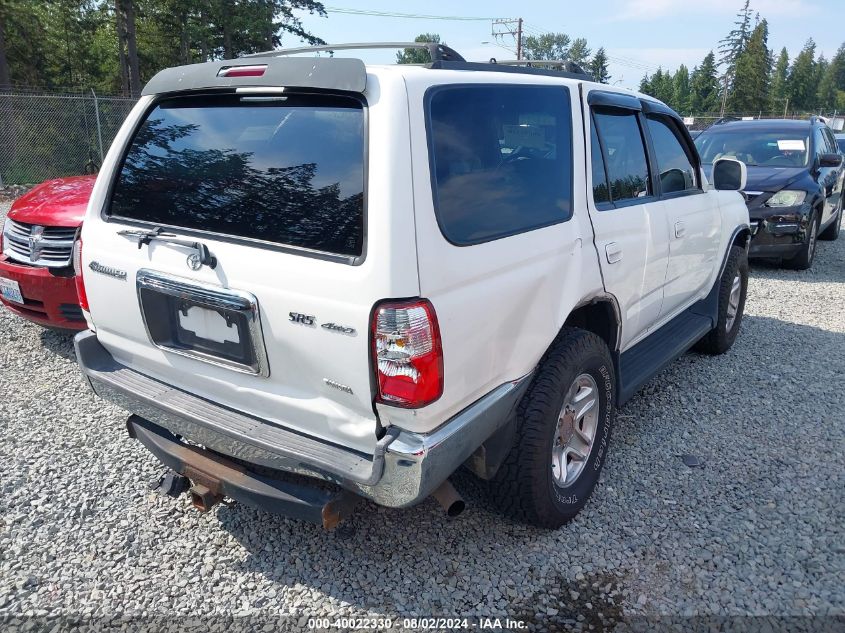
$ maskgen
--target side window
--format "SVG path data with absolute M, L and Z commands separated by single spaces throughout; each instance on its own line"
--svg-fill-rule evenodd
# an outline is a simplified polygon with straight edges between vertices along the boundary
M 671 124 L 663 117 L 651 116 L 646 119 L 651 137 L 658 169 L 662 194 L 673 193 L 698 189 L 695 174 L 695 169 L 689 157 L 675 131 L 671 128 Z
M 431 90 L 427 99 L 430 165 L 435 206 L 438 221 L 444 237 L 454 244 L 462 246 L 481 243 L 566 221 L 572 214 L 572 131 L 570 97 L 568 89 L 547 86 L 479 85 L 439 86 Z
M 597 204 L 607 203 L 611 202 L 606 169 L 598 136 L 596 130 L 594 121 L 591 125 L 591 154 L 592 176 L 594 202 Z
M 834 135 L 828 127 L 823 128 L 824 134 L 827 140 L 828 152 L 832 153 L 836 153 L 839 151 Z
M 613 203 L 645 197 L 652 195 L 648 164 L 642 136 L 636 112 L 611 109 L 598 109 L 593 112 L 598 132 L 603 142 L 606 154 L 608 179 Z
M 830 151 L 828 148 L 827 141 L 823 133 L 822 128 L 816 127 L 814 132 L 814 136 L 815 152 L 817 156 Z

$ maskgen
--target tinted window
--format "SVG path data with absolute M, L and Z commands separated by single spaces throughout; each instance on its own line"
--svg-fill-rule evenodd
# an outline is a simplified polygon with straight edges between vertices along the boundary
M 687 190 L 696 189 L 695 170 L 680 141 L 668 122 L 660 117 L 648 117 L 647 124 L 650 132 L 661 183 L 661 192 L 665 194 Z
M 839 137 L 841 138 L 837 138 L 837 142 L 839 149 L 840 152 L 845 153 L 845 137 Z
M 822 128 L 816 128 L 814 132 L 814 136 L 815 150 L 816 154 L 819 155 L 830 151 L 827 140 L 823 132 Z
M 560 222 L 570 218 L 572 203 L 571 114 L 568 90 L 555 87 L 513 86 L 480 86 L 442 87 L 433 91 L 428 104 L 432 178 L 438 219 L 445 237 L 454 243 L 464 245 L 482 242 Z
M 593 194 L 595 203 L 603 203 L 610 202 L 610 197 L 606 170 L 598 137 L 594 122 L 591 126 L 591 154 L 592 172 Z
M 782 131 L 772 130 L 759 131 L 747 128 L 735 128 L 729 131 L 719 130 L 717 125 L 697 137 L 695 141 L 703 164 L 709 165 L 721 157 L 732 157 L 744 162 L 750 166 L 783 167 L 787 168 L 807 166 L 809 151 L 809 128 L 804 132 L 787 129 Z
M 829 128 L 826 127 L 822 129 L 826 139 L 827 152 L 832 153 L 838 153 L 838 148 L 833 134 Z
M 169 99 L 158 104 L 149 114 L 131 144 L 114 189 L 110 213 L 127 218 L 256 239 L 349 256 L 361 255 L 363 244 L 363 210 L 364 162 L 363 110 L 359 102 L 345 98 L 293 95 L 266 101 L 237 96 Z
M 638 122 L 636 113 L 611 110 L 597 110 L 594 114 L 599 133 L 603 142 L 606 153 L 608 175 L 613 202 L 644 197 L 651 194 L 648 166 L 643 141 Z

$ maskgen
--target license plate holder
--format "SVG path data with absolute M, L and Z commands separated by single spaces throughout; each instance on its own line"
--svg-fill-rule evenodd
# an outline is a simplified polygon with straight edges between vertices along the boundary
M 161 349 L 239 371 L 266 376 L 269 372 L 261 329 L 257 299 L 248 293 L 212 286 L 148 271 L 139 271 L 138 276 L 138 294 L 145 325 L 151 342 Z
M 0 277 L 0 296 L 10 302 L 22 305 L 25 303 L 18 282 L 10 279 Z

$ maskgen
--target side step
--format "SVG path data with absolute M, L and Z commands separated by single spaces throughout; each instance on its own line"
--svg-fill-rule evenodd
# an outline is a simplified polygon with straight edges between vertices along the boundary
M 682 313 L 630 349 L 621 354 L 619 365 L 620 386 L 618 404 L 623 404 L 628 400 L 648 381 L 672 362 L 683 354 L 714 327 L 714 318 L 701 314 L 703 306 L 696 304 Z
M 130 436 L 138 440 L 167 467 L 191 480 L 195 487 L 191 490 L 202 490 L 204 494 L 192 492 L 195 506 L 202 510 L 207 510 L 225 496 L 249 506 L 285 516 L 317 523 L 327 529 L 333 529 L 351 512 L 360 497 L 346 490 L 332 492 L 314 487 L 308 487 L 263 476 L 251 472 L 239 465 L 201 448 L 183 443 L 175 435 L 136 415 L 131 415 L 127 422 L 127 428 Z

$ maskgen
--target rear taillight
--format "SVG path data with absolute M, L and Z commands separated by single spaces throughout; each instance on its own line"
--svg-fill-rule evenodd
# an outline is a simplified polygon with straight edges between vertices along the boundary
M 82 273 L 83 269 L 82 264 L 82 238 L 76 240 L 73 250 L 73 257 L 74 279 L 80 306 L 84 311 L 89 312 L 89 306 Z
M 398 302 L 387 302 L 377 305 L 374 311 L 371 331 L 373 354 L 377 384 L 377 400 L 386 404 L 409 408 L 418 408 L 432 403 L 443 394 L 443 356 L 438 323 L 434 309 L 429 301 L 422 299 Z

